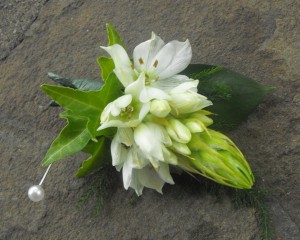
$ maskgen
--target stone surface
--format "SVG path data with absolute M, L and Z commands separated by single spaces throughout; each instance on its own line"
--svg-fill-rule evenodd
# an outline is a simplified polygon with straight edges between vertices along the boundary
M 58 117 L 59 109 L 48 108 L 49 99 L 39 90 L 39 85 L 48 81 L 45 74 L 49 71 L 72 77 L 78 76 L 95 79 L 101 77 L 95 59 L 104 53 L 98 47 L 106 44 L 105 22 L 109 22 L 119 30 L 129 51 L 137 44 L 149 38 L 152 30 L 167 41 L 175 39 L 182 40 L 189 38 L 193 49 L 193 62 L 221 65 L 249 76 L 264 84 L 275 86 L 275 90 L 241 126 L 230 134 L 245 154 L 258 178 L 258 183 L 273 191 L 268 202 L 275 239 L 299 239 L 300 211 L 299 175 L 300 123 L 300 78 L 300 32 L 299 1 L 278 0 L 270 1 L 210 1 L 118 1 L 76 0 L 1 1 L 0 8 L 1 41 L 0 70 L 0 150 L 1 154 L 0 195 L 0 239 L 223 239 L 260 239 L 254 209 L 234 209 L 226 195 L 221 203 L 212 195 L 187 191 L 188 187 L 185 183 L 165 187 L 163 196 L 149 190 L 137 201 L 132 192 L 123 190 L 120 175 L 116 172 L 112 178 L 113 184 L 100 215 L 93 217 L 94 208 L 91 200 L 81 211 L 76 208 L 77 201 L 85 192 L 91 178 L 79 179 L 72 176 L 80 164 L 80 156 L 71 158 L 54 165 L 45 183 L 46 199 L 39 203 L 32 203 L 27 198 L 26 192 L 30 185 L 38 183 L 44 172 L 39 163 L 49 145 L 64 124 Z

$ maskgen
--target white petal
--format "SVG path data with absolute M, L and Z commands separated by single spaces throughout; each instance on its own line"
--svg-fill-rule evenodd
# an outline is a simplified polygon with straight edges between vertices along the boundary
M 200 80 L 192 80 L 194 81 L 190 81 L 182 83 L 170 91 L 171 94 L 182 93 L 189 90 L 195 92 L 197 92 L 197 88 L 199 81 Z
M 134 169 L 132 171 L 132 176 L 131 180 L 130 187 L 133 188 L 138 196 L 142 195 L 143 190 L 144 186 L 140 183 L 138 176 L 138 171 L 140 170 Z
M 123 163 L 121 159 L 121 158 L 122 152 L 121 154 L 122 149 L 121 149 L 122 147 L 119 141 L 118 142 L 119 138 L 118 140 L 118 135 L 116 134 L 111 143 L 111 151 L 112 161 L 112 165 L 115 166 L 120 164 Z
M 169 170 L 169 165 L 164 163 L 160 163 L 160 166 L 157 171 L 162 180 L 163 180 L 168 183 L 170 184 L 174 184 L 174 182 Z
M 115 100 L 115 105 L 120 108 L 124 108 L 128 106 L 131 102 L 132 100 L 132 96 L 129 94 L 125 94 L 127 95 L 124 95 L 120 97 Z
M 115 65 L 115 72 L 117 76 L 122 83 L 125 87 L 134 81 L 134 72 L 131 65 L 132 65 L 130 60 L 125 50 L 121 45 L 115 44 L 114 45 L 106 47 L 100 47 L 109 53 L 113 60 Z
M 167 163 L 174 165 L 178 165 L 178 161 L 176 155 L 169 150 L 165 147 L 162 148 L 164 157 L 164 162 Z
M 118 128 L 117 134 L 116 134 L 118 137 L 119 142 L 124 144 L 128 147 L 132 146 L 134 144 L 133 131 L 131 128 Z
M 155 136 L 157 141 L 160 142 L 164 143 L 167 146 L 171 146 L 172 144 L 171 138 L 169 136 L 167 130 L 163 127 L 159 125 L 154 123 L 148 122 L 147 125 L 150 126 L 151 126 L 152 131 Z
M 184 70 L 190 63 L 192 56 L 191 46 L 188 39 L 185 42 L 173 41 L 165 45 L 159 52 L 154 59 L 153 63 L 153 67 L 151 70 L 158 75 L 160 80 L 163 79 L 168 78 L 177 74 Z M 154 67 L 155 65 L 155 61 L 159 62 L 158 63 L 156 68 Z
M 154 73 L 155 75 L 160 77 L 161 80 L 161 78 L 159 74 L 169 67 L 171 64 L 174 57 L 176 53 L 176 47 L 174 44 L 168 43 L 162 48 L 161 49 L 153 59 L 150 65 L 149 64 L 148 72 Z M 169 77 L 173 75 L 168 76 Z
M 123 122 L 119 120 L 111 120 L 109 121 L 101 124 L 101 126 L 96 130 L 99 131 L 106 128 L 113 127 L 133 127 L 130 125 L 134 125 L 130 122 Z
M 131 183 L 132 175 L 132 168 L 128 162 L 126 160 L 123 166 L 122 174 L 123 176 L 123 180 L 124 188 L 127 190 L 129 187 Z
M 168 99 L 170 98 L 168 94 L 162 90 L 161 90 L 157 88 L 150 87 L 146 87 L 148 95 L 150 100 L 155 99 Z
M 126 94 L 130 94 L 135 98 L 139 98 L 139 96 L 141 92 L 145 87 L 145 75 L 143 71 L 139 76 L 137 80 L 132 83 L 125 88 L 125 92 Z
M 121 110 L 118 106 L 117 108 L 114 102 L 111 108 L 111 115 L 114 116 L 118 116 L 120 114 Z
M 101 118 L 99 119 L 101 119 L 101 123 L 103 123 L 107 121 L 108 121 L 110 113 L 111 113 L 111 110 L 113 106 L 113 102 L 112 102 L 108 104 L 104 109 L 101 114 Z
M 142 169 L 138 171 L 137 170 L 139 181 L 140 183 L 146 187 L 153 189 L 160 193 L 162 193 L 162 188 L 165 182 L 161 179 L 153 168 L 146 167 Z
M 137 146 L 132 146 L 129 151 L 128 153 L 127 160 L 131 167 L 137 169 L 141 169 L 145 167 L 149 162 L 150 161 L 146 160 L 142 154 L 140 154 L 140 152 Z
M 152 127 L 142 123 L 134 130 L 134 139 L 136 143 L 144 154 L 151 156 L 160 160 L 163 160 L 163 156 L 161 146 L 161 144 L 157 138 L 157 136 L 154 132 L 154 130 Z
M 169 92 L 180 84 L 186 82 L 192 81 L 194 79 L 191 79 L 184 75 L 175 75 L 169 78 L 159 80 L 151 84 L 152 87 L 155 87 L 160 89 L 166 92 Z
M 150 103 L 148 102 L 149 103 L 145 103 L 143 104 L 141 109 L 140 110 L 139 117 L 139 121 L 142 121 L 146 115 L 147 115 L 150 110 Z
M 153 62 L 153 58 L 156 56 L 159 51 L 165 44 L 163 40 L 159 37 L 153 33 L 151 39 L 142 43 L 135 47 L 135 48 L 133 52 L 134 65 L 137 70 L 142 71 L 143 71 L 149 68 L 149 65 Z

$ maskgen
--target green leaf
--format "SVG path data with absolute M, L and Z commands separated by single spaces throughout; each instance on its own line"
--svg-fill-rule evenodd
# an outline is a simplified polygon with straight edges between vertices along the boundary
M 109 58 L 107 57 L 102 56 L 98 58 L 97 61 L 100 67 L 102 74 L 102 80 L 105 81 L 109 76 L 112 71 L 113 73 L 113 71 L 115 67 L 114 63 L 112 58 Z
M 56 139 L 53 142 L 47 152 L 46 155 L 42 161 L 42 166 L 47 166 L 52 163 L 56 161 L 70 156 L 76 153 L 81 151 L 86 145 L 92 137 L 92 136 L 87 127 L 89 121 L 88 118 L 81 117 L 68 114 L 61 114 L 61 116 L 67 119 L 68 123 L 63 129 Z
M 250 113 L 256 108 L 266 94 L 272 91 L 275 88 L 264 86 L 247 77 L 228 69 L 217 66 L 198 64 L 191 64 L 181 73 L 195 79 L 199 79 L 198 92 L 204 95 L 213 102 L 213 105 L 206 109 L 216 114 L 212 116 L 214 122 L 213 129 L 224 131 L 228 131 L 234 128 L 244 120 L 245 120 Z
M 72 111 L 76 115 L 87 117 L 95 117 L 96 115 L 100 116 L 100 112 L 103 110 L 104 106 L 101 102 L 102 101 L 100 91 L 89 91 L 87 92 L 75 89 L 60 86 L 44 84 L 40 88 L 48 95 L 57 103 L 65 109 Z
M 96 91 L 83 91 L 66 87 L 45 84 L 41 86 L 41 89 L 48 95 L 57 103 L 64 108 L 71 111 L 75 114 L 81 116 L 87 117 L 91 117 L 100 116 L 100 114 L 106 105 L 110 102 L 114 100 L 118 97 L 122 95 L 121 89 L 123 87 L 115 75 L 111 74 L 107 81 L 100 90 Z
M 108 23 L 107 22 L 106 26 L 108 37 L 108 46 L 115 45 L 113 44 L 118 44 L 124 47 L 122 40 L 120 36 L 114 27 L 112 26 Z
M 48 78 L 52 79 L 54 81 L 59 84 L 63 86 L 72 88 L 77 89 L 79 89 L 83 91 L 95 90 L 95 91 L 100 89 L 103 85 L 104 84 L 103 81 L 98 80 L 80 79 L 72 79 L 68 78 L 49 72 L 48 74 Z
M 93 137 L 102 135 L 109 136 L 115 131 L 112 129 L 108 129 L 104 131 L 97 132 L 97 129 L 100 125 L 100 116 L 103 110 L 107 104 L 113 101 L 117 98 L 122 95 L 122 89 L 123 87 L 114 73 L 111 73 L 107 80 L 101 89 L 97 91 L 83 91 L 66 87 L 51 85 L 46 84 L 41 86 L 41 89 L 48 95 L 57 103 L 65 109 L 69 110 L 69 114 L 72 114 L 78 116 L 87 117 L 89 120 L 87 127 L 89 131 Z
M 83 177 L 81 176 L 86 176 L 100 169 L 104 164 L 110 160 L 110 140 L 104 137 L 102 137 L 96 142 L 90 141 L 84 149 L 82 150 L 83 152 L 91 154 L 91 156 L 83 162 L 82 166 L 77 170 L 76 176 Z

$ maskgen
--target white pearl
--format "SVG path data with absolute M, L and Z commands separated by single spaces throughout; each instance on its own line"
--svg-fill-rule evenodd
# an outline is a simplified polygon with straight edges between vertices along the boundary
M 30 187 L 28 191 L 28 197 L 34 202 L 38 202 L 44 199 L 44 194 L 45 196 L 44 190 L 41 185 L 34 185 Z

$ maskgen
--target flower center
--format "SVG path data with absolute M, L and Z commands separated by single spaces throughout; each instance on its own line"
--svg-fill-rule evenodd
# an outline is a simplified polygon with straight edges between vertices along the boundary
M 149 75 L 149 74 L 145 72 L 145 85 L 148 86 L 157 81 L 158 81 L 159 77 L 158 76 L 155 78 L 154 78 L 150 76 Z
M 132 116 L 132 112 L 134 111 L 134 107 L 130 105 L 129 105 L 126 107 L 121 109 L 120 116 L 122 117 L 127 116 L 129 118 L 133 117 Z

